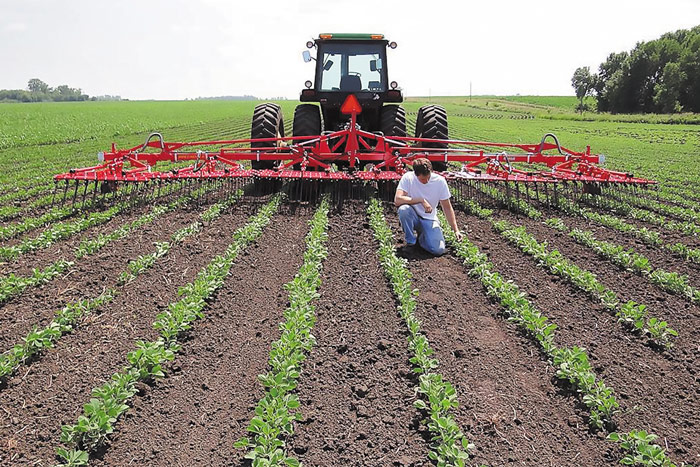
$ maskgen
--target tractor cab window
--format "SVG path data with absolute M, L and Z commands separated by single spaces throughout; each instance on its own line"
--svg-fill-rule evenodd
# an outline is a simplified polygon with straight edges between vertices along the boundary
M 384 65 L 384 44 L 329 43 L 323 45 L 321 52 L 322 62 L 318 63 L 320 67 L 320 91 L 361 92 L 381 92 L 385 90 L 386 84 Z

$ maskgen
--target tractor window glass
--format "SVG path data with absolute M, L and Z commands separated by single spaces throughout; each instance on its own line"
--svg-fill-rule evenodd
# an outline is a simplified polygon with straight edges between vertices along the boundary
M 326 44 L 323 49 L 323 60 L 321 64 L 321 91 L 332 91 L 355 92 L 365 91 L 382 92 L 385 88 L 385 74 L 383 68 L 383 45 L 369 44 Z

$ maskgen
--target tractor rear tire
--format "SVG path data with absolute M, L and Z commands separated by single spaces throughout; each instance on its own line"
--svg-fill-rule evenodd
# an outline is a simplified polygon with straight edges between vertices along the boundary
M 443 139 L 449 139 L 448 123 L 446 110 L 442 106 L 434 105 L 427 105 L 421 107 L 418 111 L 415 136 L 418 138 Z M 419 147 L 428 148 L 448 149 L 448 143 L 419 143 Z M 432 162 L 433 169 L 437 171 L 444 171 L 448 168 L 446 162 Z
M 282 110 L 279 105 L 272 103 L 264 103 L 256 106 L 254 112 L 251 125 L 251 139 L 262 138 L 277 138 L 285 136 Z M 276 161 L 251 161 L 252 169 L 272 169 L 275 165 Z M 275 146 L 275 142 L 255 142 L 251 143 L 251 148 Z
M 317 136 L 321 134 L 322 130 L 322 125 L 320 111 L 318 106 L 313 104 L 300 104 L 295 109 L 293 123 L 293 136 Z
M 398 136 L 399 137 L 404 137 L 407 135 L 406 130 L 406 116 L 404 108 L 399 105 L 384 105 L 380 111 L 380 130 L 385 136 L 390 137 Z

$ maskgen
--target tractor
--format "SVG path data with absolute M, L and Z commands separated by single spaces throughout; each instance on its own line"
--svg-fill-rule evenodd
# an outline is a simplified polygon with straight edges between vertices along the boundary
M 341 113 L 341 107 L 350 95 L 354 95 L 362 110 L 357 116 L 357 125 L 366 131 L 389 137 L 406 137 L 406 112 L 400 104 L 404 98 L 396 81 L 389 81 L 388 71 L 387 48 L 396 49 L 396 42 L 390 42 L 381 34 L 321 33 L 318 38 L 305 44 L 308 49 L 316 49 L 316 58 L 307 50 L 302 54 L 305 62 L 316 61 L 314 81 L 308 80 L 300 95 L 301 104 L 295 108 L 292 128 L 293 136 L 318 136 L 325 132 L 334 132 L 348 127 L 351 115 Z M 251 128 L 251 139 L 277 138 L 284 137 L 284 122 L 281 107 L 274 103 L 264 103 L 255 107 Z M 415 136 L 419 138 L 448 140 L 448 123 L 445 109 L 437 105 L 425 105 L 418 110 Z M 252 161 L 253 169 L 271 169 L 275 161 Z M 447 143 L 429 142 L 415 145 L 419 147 L 447 148 Z M 446 162 L 434 162 L 434 169 L 442 171 L 446 170 Z M 251 144 L 263 147 L 268 143 L 260 142 Z M 339 161 L 338 166 L 348 165 Z M 358 168 L 362 168 L 365 164 L 360 163 Z M 309 102 L 319 102 L 318 106 Z

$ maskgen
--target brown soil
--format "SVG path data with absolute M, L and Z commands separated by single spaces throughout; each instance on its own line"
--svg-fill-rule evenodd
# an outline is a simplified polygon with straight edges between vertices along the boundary
M 662 443 L 668 445 L 669 453 L 675 460 L 696 461 L 700 458 L 700 408 L 697 359 L 700 348 L 689 355 L 681 350 L 680 355 L 661 353 L 647 346 L 643 339 L 631 335 L 617 323 L 616 318 L 603 309 L 602 305 L 538 267 L 534 261 L 509 244 L 496 233 L 488 222 L 459 213 L 458 224 L 467 226 L 470 238 L 487 253 L 498 271 L 508 279 L 514 280 L 535 306 L 547 315 L 559 326 L 557 343 L 568 346 L 578 345 L 586 348 L 597 375 L 613 388 L 621 405 L 621 412 L 614 417 L 620 430 L 645 429 L 660 435 Z
M 176 356 L 168 377 L 147 388 L 133 400 L 133 407 L 119 423 L 111 445 L 101 460 L 94 461 L 94 465 L 229 465 L 245 453 L 233 449 L 233 443 L 244 436 L 255 406 L 263 394 L 263 388 L 257 380 L 257 375 L 266 372 L 271 342 L 279 338 L 278 325 L 288 301 L 283 285 L 292 279 L 301 265 L 308 215 L 285 215 L 276 217 L 258 242 L 243 253 L 234 264 L 229 277 L 206 312 L 205 320 L 195 323 L 189 339 L 183 343 L 183 351 Z
M 493 465 L 562 465 L 575 459 L 576 465 L 598 466 L 617 463 L 612 456 L 610 443 L 591 433 L 577 397 L 557 384 L 552 367 L 541 354 L 536 343 L 521 334 L 516 327 L 503 319 L 501 307 L 488 299 L 480 282 L 468 276 L 466 269 L 457 258 L 449 255 L 437 258 L 423 252 L 415 255 L 408 261 L 414 285 L 419 291 L 417 314 L 440 363 L 439 370 L 456 388 L 460 405 L 456 413 L 456 420 L 476 447 L 472 454 L 475 463 Z M 394 230 L 394 238 L 403 238 L 395 212 L 391 211 L 386 215 Z
M 55 463 L 55 447 L 59 445 L 60 428 L 62 424 L 75 422 L 93 387 L 101 384 L 124 365 L 126 353 L 132 350 L 137 340 L 157 338 L 157 332 L 151 327 L 155 316 L 171 302 L 176 301 L 178 287 L 192 281 L 198 271 L 216 255 L 224 251 L 234 230 L 244 223 L 249 213 L 241 210 L 221 217 L 197 236 L 188 238 L 184 243 L 176 247 L 150 270 L 143 274 L 99 314 L 94 315 L 72 334 L 63 337 L 57 347 L 24 369 L 8 382 L 8 387 L 0 392 L 0 407 L 4 408 L 0 422 L 0 462 L 17 465 L 31 464 L 50 465 Z M 191 222 L 197 217 L 195 213 L 182 213 L 184 223 Z
M 149 210 L 141 208 L 134 211 L 130 211 L 116 216 L 104 224 L 93 227 L 63 240 L 58 241 L 46 248 L 20 255 L 17 259 L 8 261 L 0 264 L 0 274 L 5 275 L 12 273 L 19 275 L 26 275 L 31 274 L 33 268 L 42 269 L 60 258 L 71 261 L 75 261 L 75 252 L 77 248 L 84 239 L 94 239 L 101 233 L 106 234 L 111 232 L 123 225 L 133 221 Z M 40 235 L 41 231 L 33 231 L 22 238 L 10 240 L 2 245 L 21 243 L 25 239 L 32 239 Z
M 296 433 L 288 442 L 289 449 L 306 465 L 320 466 L 331 465 L 426 465 L 429 447 L 419 426 L 419 413 L 413 408 L 415 380 L 411 372 L 410 358 L 403 321 L 396 311 L 396 305 L 376 255 L 376 245 L 366 219 L 365 207 L 361 205 L 346 205 L 344 215 L 332 217 L 329 234 L 329 256 L 325 261 L 314 333 L 318 341 L 304 365 L 298 389 L 304 421 L 297 426 Z
M 66 304 L 81 299 L 94 297 L 106 289 L 115 286 L 119 274 L 125 270 L 129 261 L 141 254 L 147 254 L 154 251 L 153 243 L 157 241 L 167 241 L 174 232 L 196 220 L 203 207 L 193 211 L 179 210 L 133 232 L 126 238 L 106 246 L 96 254 L 76 261 L 69 271 L 40 287 L 29 287 L 21 294 L 0 307 L 0 349 L 4 350 L 19 342 L 35 325 L 41 327 L 46 326 L 54 316 L 55 312 Z M 53 260 L 67 256 L 52 249 Z M 102 232 L 111 232 L 116 225 L 103 226 Z

